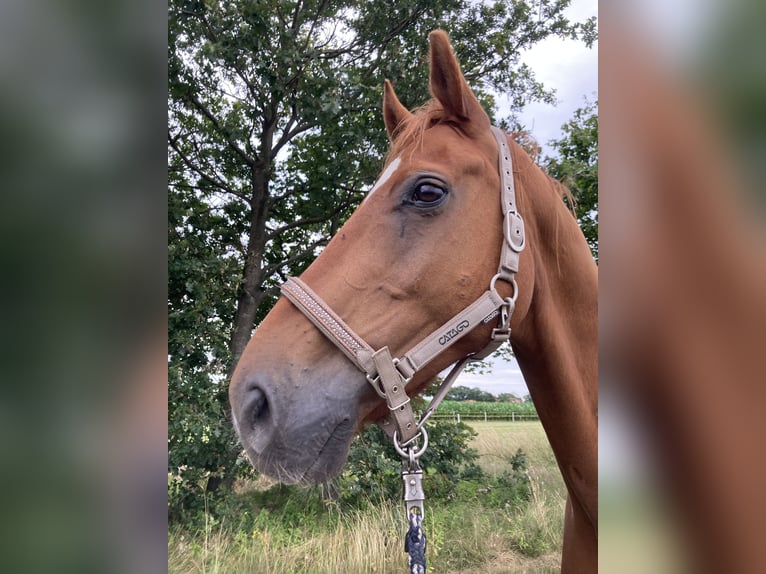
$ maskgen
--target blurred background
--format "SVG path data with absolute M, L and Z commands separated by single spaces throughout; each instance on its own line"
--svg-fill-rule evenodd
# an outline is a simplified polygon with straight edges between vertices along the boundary
M 166 495 L 166 163 L 167 7 L 157 2 L 60 2 L 11 0 L 0 4 L 0 176 L 3 204 L 0 210 L 0 322 L 0 450 L 2 454 L 0 570 L 7 572 L 164 572 Z
M 758 32 L 765 14 L 762 2 L 647 2 L 600 3 L 600 134 L 600 386 L 599 463 L 600 567 L 605 572 L 757 572 L 766 569 L 765 553 L 756 533 L 762 532 L 764 463 L 758 444 L 763 433 L 764 372 L 759 359 L 766 337 L 763 176 L 766 69 L 760 61 L 764 39 Z

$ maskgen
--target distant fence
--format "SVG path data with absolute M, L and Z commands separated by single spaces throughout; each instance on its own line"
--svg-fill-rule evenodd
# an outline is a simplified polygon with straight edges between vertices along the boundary
M 435 413 L 430 418 L 436 420 L 454 420 L 455 422 L 468 421 L 482 421 L 486 422 L 493 421 L 509 421 L 513 422 L 534 421 L 539 421 L 539 414 L 523 413 L 499 413 L 473 412 L 471 413 Z

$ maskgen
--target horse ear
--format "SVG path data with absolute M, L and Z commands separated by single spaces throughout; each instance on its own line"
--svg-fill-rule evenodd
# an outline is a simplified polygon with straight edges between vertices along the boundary
M 489 119 L 464 78 L 457 60 L 451 48 L 448 35 L 443 30 L 436 30 L 429 33 L 430 51 L 430 89 L 432 94 L 442 105 L 446 111 L 462 122 L 471 122 L 481 129 L 488 129 L 490 125 Z
M 393 140 L 397 129 L 401 126 L 402 123 L 412 115 L 410 111 L 405 108 L 400 102 L 390 81 L 386 79 L 385 82 L 383 102 L 384 123 L 390 140 Z

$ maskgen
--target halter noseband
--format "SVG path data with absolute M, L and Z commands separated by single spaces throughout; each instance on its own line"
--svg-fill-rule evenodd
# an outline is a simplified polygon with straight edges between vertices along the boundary
M 519 255 L 526 245 L 523 221 L 517 210 L 510 149 L 505 134 L 493 125 L 491 131 L 498 144 L 504 238 L 497 275 L 491 279 L 489 287 L 476 301 L 438 328 L 400 358 L 392 358 L 387 345 L 376 351 L 358 335 L 315 293 L 300 279 L 291 276 L 281 287 L 281 291 L 300 311 L 362 371 L 373 388 L 387 403 L 395 428 L 392 434 L 386 428 L 391 422 L 382 423 L 384 430 L 393 435 L 394 445 L 402 456 L 407 456 L 403 448 L 414 440 L 422 431 L 427 442 L 423 425 L 446 395 L 450 387 L 467 363 L 484 359 L 510 338 L 510 320 L 518 294 L 515 276 L 519 268 Z M 498 316 L 497 327 L 493 329 L 490 341 L 485 348 L 458 361 L 440 387 L 420 420 L 416 422 L 405 387 L 424 366 L 480 324 L 487 324 Z M 495 289 L 496 280 L 502 280 L 511 284 L 514 290 L 512 297 L 502 298 Z

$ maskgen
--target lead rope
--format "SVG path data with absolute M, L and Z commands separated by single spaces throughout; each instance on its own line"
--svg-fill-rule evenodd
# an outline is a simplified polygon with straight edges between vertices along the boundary
M 418 464 L 418 460 L 426 450 L 428 443 L 428 437 L 425 429 L 421 429 L 424 443 L 420 450 L 416 450 L 415 446 L 406 446 L 406 451 L 402 451 L 395 440 L 394 444 L 396 449 L 402 457 L 402 470 L 401 474 L 404 488 L 404 499 L 406 507 L 409 528 L 405 536 L 405 550 L 408 554 L 408 560 L 409 574 L 426 574 L 426 554 L 427 540 L 422 527 L 424 516 L 424 504 L 425 496 L 422 484 L 423 471 Z

